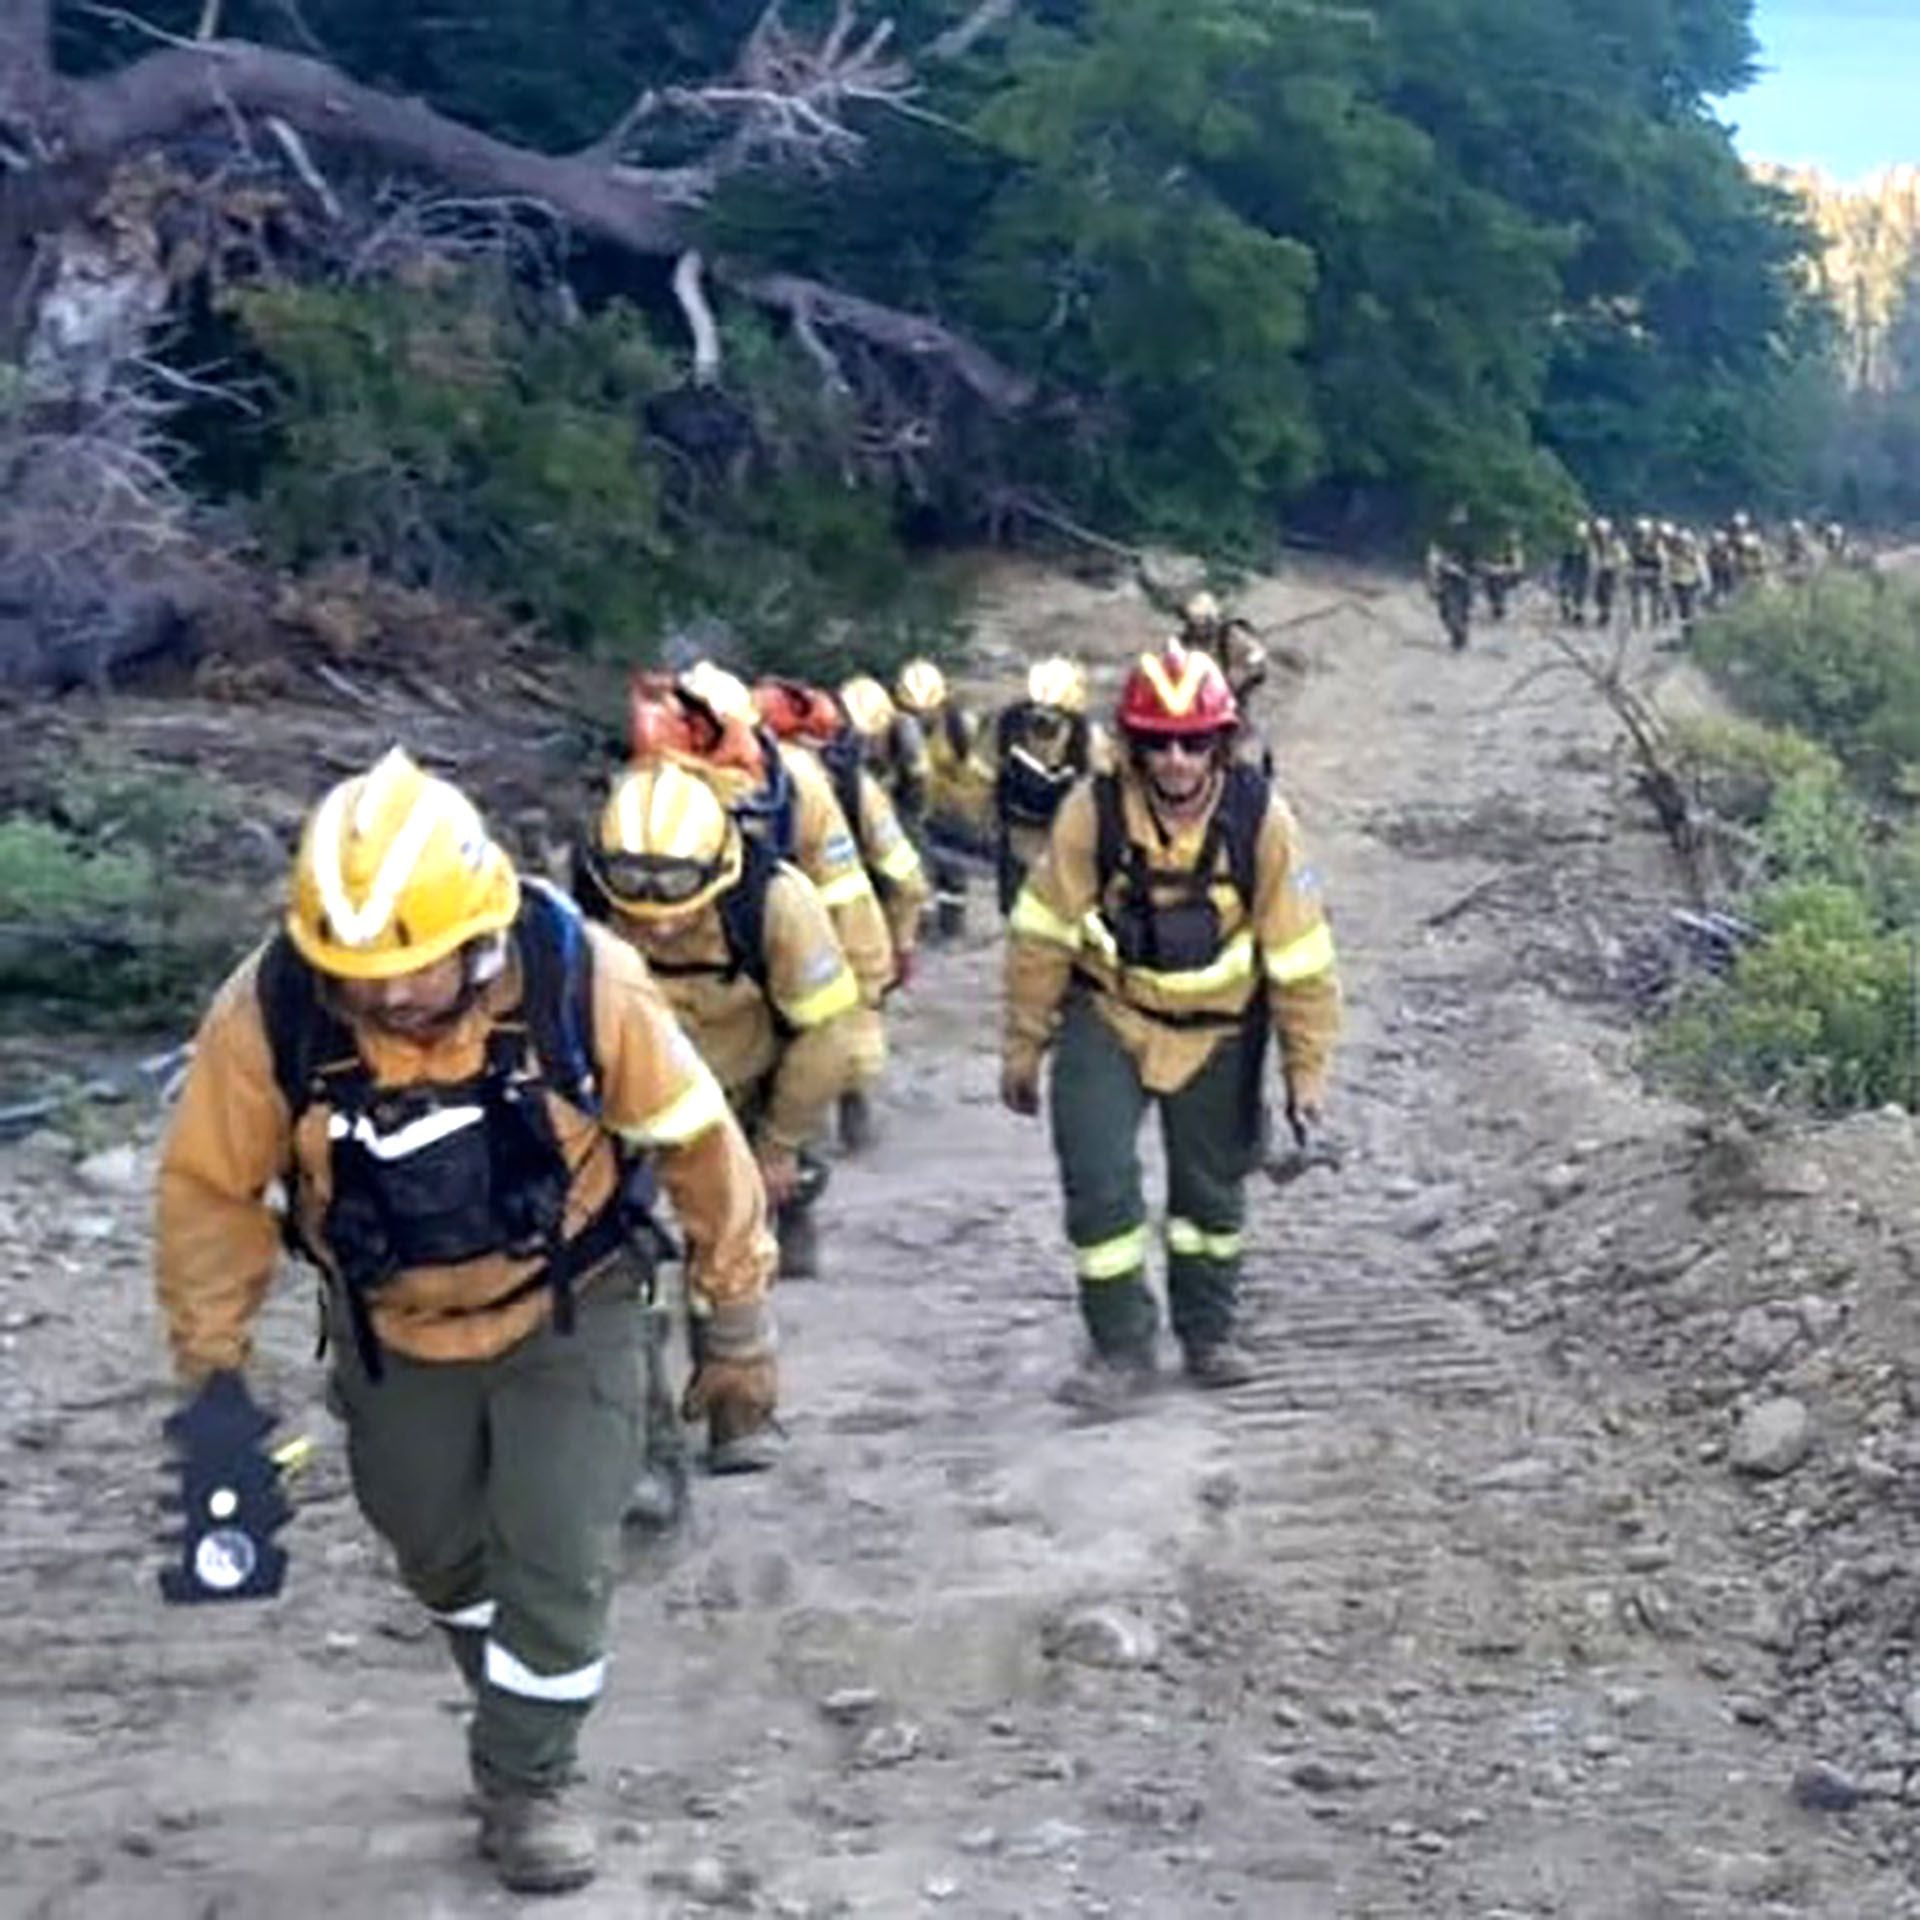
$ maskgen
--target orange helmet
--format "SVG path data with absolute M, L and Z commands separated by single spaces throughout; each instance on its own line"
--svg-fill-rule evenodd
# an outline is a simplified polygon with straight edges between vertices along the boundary
M 845 724 L 835 698 L 827 691 L 796 680 L 775 678 L 759 681 L 754 688 L 754 700 L 762 722 L 777 739 L 795 741 L 808 746 L 823 746 L 838 736 Z
M 724 799 L 732 799 L 728 787 L 739 785 L 748 791 L 766 781 L 766 757 L 752 724 L 719 712 L 683 679 L 643 670 L 633 676 L 630 694 L 630 742 L 632 763 L 638 766 L 673 761 L 711 778 Z
M 1119 729 L 1130 735 L 1175 735 L 1218 734 L 1232 731 L 1239 723 L 1238 703 L 1225 673 L 1211 655 L 1172 639 L 1157 651 L 1141 655 L 1123 686 L 1117 717 Z

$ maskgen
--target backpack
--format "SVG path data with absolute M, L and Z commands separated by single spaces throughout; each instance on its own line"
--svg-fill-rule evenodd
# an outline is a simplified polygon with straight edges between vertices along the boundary
M 593 1028 L 593 955 L 581 911 L 563 893 L 541 880 L 527 880 L 510 934 L 523 971 L 519 1018 L 498 1023 L 488 1042 L 488 1072 L 508 1072 L 524 1064 L 528 1049 L 537 1065 L 536 1083 L 596 1121 L 602 1110 Z M 346 1087 L 365 1097 L 366 1075 L 351 1028 L 324 1000 L 317 975 L 283 932 L 269 944 L 258 969 L 256 988 L 276 1082 L 294 1123 L 312 1106 Z M 554 1325 L 563 1334 L 573 1327 L 571 1283 L 633 1237 L 643 1250 L 659 1250 L 639 1229 L 651 1227 L 652 1175 L 644 1161 L 623 1156 L 614 1201 L 505 1299 L 544 1285 L 554 1293 Z M 383 1373 L 365 1296 L 378 1282 L 357 1282 L 336 1246 L 352 1332 L 369 1379 L 377 1381 Z M 296 1251 L 312 1256 L 299 1233 L 295 1167 L 288 1167 L 287 1232 Z

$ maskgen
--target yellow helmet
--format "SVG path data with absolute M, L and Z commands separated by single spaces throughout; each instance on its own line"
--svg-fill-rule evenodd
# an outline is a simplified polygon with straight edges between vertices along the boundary
M 491 838 L 473 802 L 451 784 L 427 773 L 396 746 L 368 772 L 335 784 L 308 818 L 296 859 L 286 929 L 297 950 L 316 970 L 345 979 L 385 979 L 430 966 L 477 938 L 501 932 L 513 924 L 520 902 L 519 881 L 511 860 Z
M 677 684 L 681 690 L 712 709 L 721 719 L 736 721 L 750 728 L 758 727 L 760 716 L 750 689 L 742 679 L 710 660 L 701 660 L 680 674 Z
M 1026 685 L 1027 700 L 1033 704 L 1076 715 L 1084 713 L 1088 703 L 1088 689 L 1084 669 L 1073 659 L 1056 655 L 1034 662 L 1029 668 Z
M 1182 618 L 1187 627 L 1195 631 L 1208 632 L 1220 625 L 1223 616 L 1219 600 L 1210 592 L 1202 590 L 1192 595 L 1183 609 Z
M 917 657 L 903 666 L 895 682 L 894 697 L 899 705 L 917 716 L 925 717 L 939 711 L 947 703 L 949 691 L 943 672 L 932 660 Z
M 602 813 L 593 850 L 593 873 L 617 911 L 640 920 L 680 917 L 705 906 L 739 880 L 745 857 L 739 828 L 712 788 L 693 771 L 672 762 L 659 762 L 628 771 L 616 780 Z
M 875 740 L 886 734 L 896 717 L 893 701 L 882 684 L 874 676 L 862 674 L 847 680 L 839 689 L 839 701 L 853 728 L 863 739 Z

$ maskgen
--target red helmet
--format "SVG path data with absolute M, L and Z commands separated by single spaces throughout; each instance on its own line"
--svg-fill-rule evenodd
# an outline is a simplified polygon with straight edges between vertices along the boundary
M 1209 653 L 1187 647 L 1177 639 L 1166 642 L 1158 651 L 1141 655 L 1123 686 L 1116 721 L 1122 733 L 1197 735 L 1230 731 L 1239 725 L 1238 702 L 1222 669 Z

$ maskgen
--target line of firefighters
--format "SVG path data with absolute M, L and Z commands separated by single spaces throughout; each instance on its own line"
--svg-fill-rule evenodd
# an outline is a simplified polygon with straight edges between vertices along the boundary
M 1743 509 L 1705 532 L 1684 523 L 1643 515 L 1619 524 L 1607 516 L 1586 517 L 1574 523 L 1555 560 L 1553 583 L 1559 617 L 1564 624 L 1610 628 L 1623 621 L 1635 631 L 1676 626 L 1685 634 L 1700 613 L 1727 603 L 1746 589 L 1776 581 L 1803 583 L 1823 566 L 1852 563 L 1858 558 L 1841 522 L 1792 519 L 1771 539 Z M 1426 567 L 1428 588 L 1454 648 L 1468 644 L 1477 588 L 1489 618 L 1500 623 L 1529 571 L 1519 534 L 1508 530 L 1485 554 L 1476 549 L 1463 515 L 1455 515 L 1444 534 L 1429 546 Z
M 1246 1179 L 1265 1154 L 1264 1077 L 1273 1041 L 1297 1157 L 1316 1141 L 1340 1015 L 1333 939 L 1298 829 L 1244 716 L 1266 668 L 1259 637 L 1202 595 L 1187 608 L 1183 634 L 1136 660 L 1105 730 L 1074 661 L 1036 661 L 1021 696 L 988 722 L 964 711 L 932 661 L 825 690 L 781 679 L 750 686 L 713 662 L 634 683 L 630 754 L 578 840 L 569 889 L 518 872 L 467 797 L 398 750 L 326 794 L 304 825 L 283 929 L 232 972 L 203 1020 L 158 1171 L 156 1290 L 186 1400 L 167 1427 L 182 1457 L 183 1563 L 162 1581 L 170 1600 L 270 1596 L 285 1567 L 269 1536 L 285 1515 L 247 1379 L 255 1324 L 284 1239 L 320 1272 L 324 1344 L 357 1500 L 445 1639 L 474 1701 L 467 1733 L 482 1852 L 511 1889 L 558 1892 L 594 1876 L 596 1836 L 573 1791 L 579 1728 L 604 1688 L 620 1529 L 646 1479 L 656 1264 L 669 1249 L 680 1257 L 692 1365 L 678 1417 L 704 1423 L 714 1472 L 771 1465 L 778 1393 L 771 1282 L 816 1271 L 822 1137 L 835 1116 L 854 1150 L 871 1140 L 888 999 L 911 981 L 922 925 L 959 930 L 968 858 L 991 858 L 1007 927 L 1001 1099 L 1016 1116 L 1040 1113 L 1042 1066 L 1088 1352 L 1061 1397 L 1096 1414 L 1118 1410 L 1153 1383 L 1159 1322 L 1137 1133 L 1157 1108 L 1167 1155 L 1166 1300 L 1187 1377 L 1210 1389 L 1247 1381 L 1254 1365 L 1236 1337 Z

